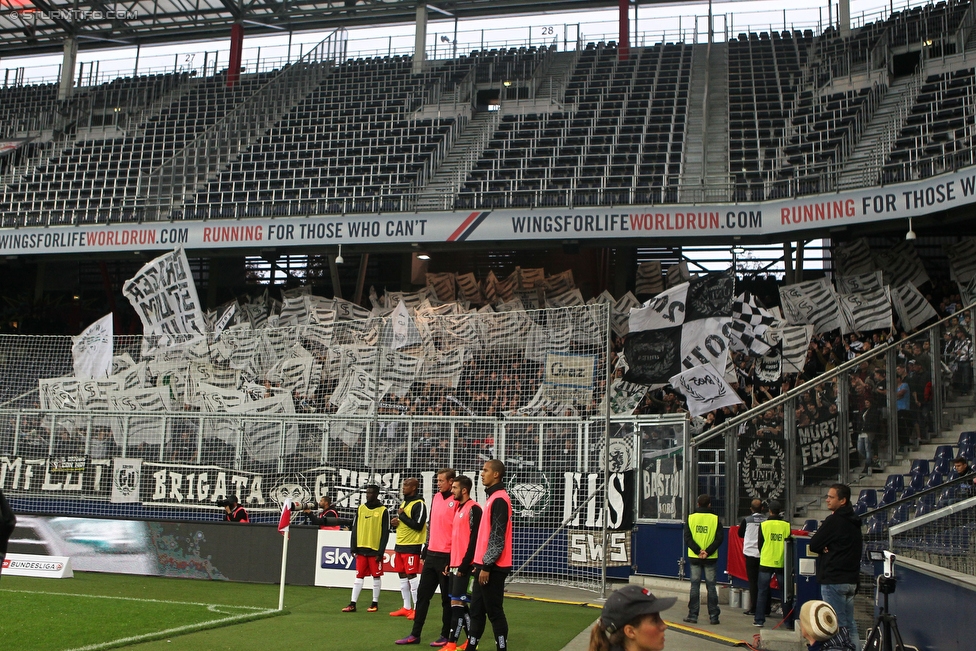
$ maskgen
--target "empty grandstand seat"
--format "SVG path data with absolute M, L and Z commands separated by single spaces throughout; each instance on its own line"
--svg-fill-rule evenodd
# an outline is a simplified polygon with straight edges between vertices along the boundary
M 930 474 L 930 467 L 929 460 L 925 459 L 913 459 L 911 467 L 909 474 L 913 476 L 920 475 L 924 476 Z
M 942 475 L 937 472 L 933 472 L 928 478 L 925 483 L 925 488 L 933 488 L 943 484 L 943 480 Z
M 877 491 L 874 489 L 862 489 L 859 494 L 857 502 L 860 503 L 864 503 L 870 510 L 878 507 L 878 500 Z
M 919 517 L 928 513 L 936 509 L 936 495 L 929 494 L 921 497 L 916 501 L 915 517 Z
M 892 525 L 907 521 L 910 517 L 911 513 L 911 503 L 905 502 L 893 508 L 889 516 L 889 524 Z
M 963 431 L 960 432 L 957 444 L 961 447 L 967 445 L 971 444 L 976 443 L 976 431 Z
M 886 522 L 883 516 L 879 513 L 874 515 L 867 520 L 865 532 L 868 536 L 879 536 L 884 533 L 886 526 Z
M 898 500 L 898 492 L 893 486 L 882 489 L 884 490 L 877 506 L 885 506 L 894 502 Z
M 939 449 L 944 448 L 948 449 L 948 455 L 944 455 L 940 457 L 938 450 L 932 464 L 932 472 L 941 475 L 947 475 L 952 469 L 952 461 L 954 457 L 951 446 L 939 446 Z
M 906 499 L 915 495 L 916 492 L 918 492 L 917 489 L 910 485 L 904 489 L 901 495 L 901 499 Z
M 909 486 L 905 489 L 911 488 L 915 492 L 919 491 L 923 489 L 927 478 L 927 476 L 923 474 L 914 474 L 910 476 L 910 481 Z
M 818 520 L 810 518 L 805 520 L 802 528 L 804 531 L 813 532 L 819 528 L 819 524 Z
M 889 474 L 886 480 L 884 487 L 885 489 L 892 488 L 900 492 L 905 488 L 904 476 L 900 474 Z

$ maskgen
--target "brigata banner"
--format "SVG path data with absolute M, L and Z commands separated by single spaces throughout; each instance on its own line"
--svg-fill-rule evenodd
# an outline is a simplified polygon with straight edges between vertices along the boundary
M 976 203 L 976 166 L 926 179 L 887 186 L 763 202 L 648 206 L 515 210 L 366 214 L 266 219 L 262 218 L 220 221 L 147 223 L 124 225 L 0 229 L 0 255 L 150 251 L 170 250 L 179 247 L 189 250 L 228 249 L 263 247 L 285 248 L 346 244 L 477 242 L 540 240 L 639 240 L 650 237 L 679 239 L 738 236 L 761 236 L 793 240 L 798 233 L 818 228 L 907 219 Z

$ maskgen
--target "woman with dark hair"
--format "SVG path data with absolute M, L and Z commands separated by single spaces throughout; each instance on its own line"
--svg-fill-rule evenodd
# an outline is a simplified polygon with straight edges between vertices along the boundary
M 664 649 L 664 633 L 667 627 L 659 613 L 674 605 L 677 597 L 657 598 L 648 590 L 633 584 L 628 584 L 611 594 L 607 599 L 600 618 L 591 630 L 589 651 L 659 651 Z

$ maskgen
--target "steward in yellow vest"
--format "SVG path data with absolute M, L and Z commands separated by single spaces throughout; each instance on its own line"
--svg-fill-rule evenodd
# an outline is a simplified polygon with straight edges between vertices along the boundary
M 777 571 L 782 571 L 784 567 L 786 542 L 791 536 L 791 524 L 783 520 L 781 514 L 773 515 L 770 507 L 770 517 L 760 525 L 758 545 L 760 549 L 760 568 L 764 570 Z
M 724 529 L 718 517 L 711 509 L 710 495 L 703 494 L 698 497 L 696 511 L 690 514 L 684 530 L 684 536 L 690 568 L 689 614 L 683 621 L 690 623 L 697 623 L 700 607 L 700 583 L 703 578 L 706 585 L 708 615 L 711 624 L 719 624 L 720 608 L 718 604 L 716 568 L 718 557 L 718 550 L 724 540 Z

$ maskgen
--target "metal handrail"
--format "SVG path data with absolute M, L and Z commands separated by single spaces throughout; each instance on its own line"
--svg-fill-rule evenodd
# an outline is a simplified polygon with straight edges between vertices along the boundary
M 718 426 L 690 440 L 690 446 L 696 448 L 746 422 L 772 408 L 777 407 L 817 386 L 859 366 L 863 362 L 895 349 L 905 342 L 895 338 L 891 341 L 843 363 L 831 370 L 759 405 L 737 415 Z M 950 321 L 954 315 L 950 315 L 912 334 L 913 337 L 930 331 Z M 976 308 L 976 303 L 972 303 L 958 311 L 963 312 Z

